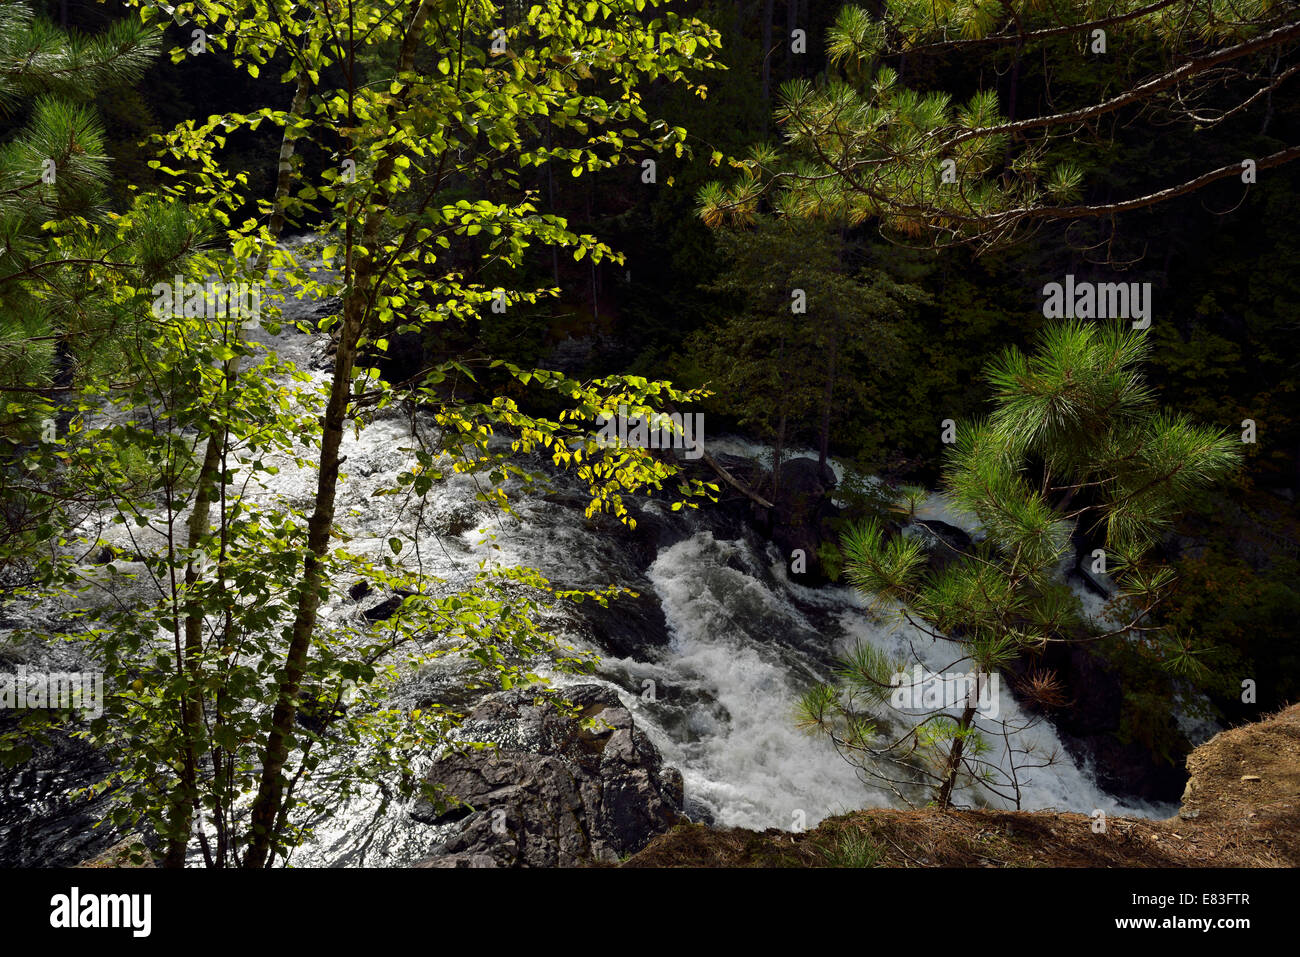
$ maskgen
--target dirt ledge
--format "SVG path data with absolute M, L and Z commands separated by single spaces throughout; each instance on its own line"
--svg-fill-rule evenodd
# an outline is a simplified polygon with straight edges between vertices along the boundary
M 827 819 L 810 832 L 794 833 L 773 829 L 762 832 L 684 824 L 657 838 L 622 864 L 629 867 L 808 867 L 831 866 L 936 867 L 1300 867 L 1300 705 L 1293 705 L 1256 723 L 1226 730 L 1191 752 L 1186 763 L 1190 775 L 1179 815 L 1166 821 L 1108 818 L 1104 833 L 1094 833 L 1092 818 L 1076 813 L 969 810 L 866 810 Z

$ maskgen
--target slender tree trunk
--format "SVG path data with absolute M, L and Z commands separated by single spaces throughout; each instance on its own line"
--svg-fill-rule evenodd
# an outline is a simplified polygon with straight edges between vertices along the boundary
M 308 549 L 299 588 L 298 604 L 285 663 L 285 675 L 277 696 L 264 754 L 262 777 L 251 815 L 252 835 L 244 866 L 254 868 L 266 865 L 274 836 L 274 826 L 280 811 L 283 784 L 282 774 L 289 750 L 289 743 L 297 712 L 297 702 L 312 637 L 317 623 L 324 572 L 324 557 L 327 552 L 335 513 L 336 492 L 340 465 L 339 451 L 351 396 L 351 377 L 366 304 L 364 285 L 369 279 L 371 259 L 367 255 L 359 261 L 354 289 L 345 299 L 343 328 L 336 353 L 330 395 L 324 416 L 315 507 L 308 524 Z
M 1007 122 L 1014 122 L 1017 116 L 1021 68 L 1022 44 L 1018 41 L 1014 50 L 1012 67 L 1010 71 Z M 1002 165 L 1004 171 L 1009 167 L 1015 137 L 1008 137 Z
M 343 319 L 326 410 L 323 418 L 315 508 L 308 522 L 308 546 L 299 587 L 298 602 L 285 661 L 285 675 L 277 694 L 270 727 L 262 756 L 262 771 L 258 792 L 252 805 L 250 842 L 243 866 L 258 869 L 268 864 L 281 814 L 285 783 L 283 773 L 292 739 L 301 684 L 317 623 L 325 572 L 325 563 L 334 519 L 342 437 L 351 400 L 352 376 L 358 344 L 367 324 L 381 225 L 385 217 L 384 204 L 377 204 L 366 213 L 353 276 L 343 304 Z M 413 15 L 400 51 L 399 72 L 410 72 L 427 17 L 428 4 L 421 0 Z M 384 152 L 376 166 L 373 182 L 385 184 L 394 172 L 397 151 Z M 400 103 L 393 103 L 392 110 L 400 109 Z
M 170 816 L 173 828 L 163 859 L 163 867 L 183 867 L 194 813 L 198 806 L 197 775 L 198 743 L 202 736 L 203 710 L 202 692 L 198 690 L 198 659 L 202 651 L 205 617 L 201 604 L 189 597 L 201 577 L 201 571 L 192 560 L 187 564 L 185 577 L 187 609 L 184 627 L 184 661 L 177 665 L 188 673 L 186 690 L 182 698 L 183 771 Z M 187 525 L 187 551 L 192 554 L 210 530 L 212 504 L 216 499 L 217 482 L 221 480 L 227 432 L 214 421 L 205 447 L 203 460 L 197 477 L 193 507 Z M 269 223 L 269 230 L 273 241 L 278 240 L 285 222 L 284 206 L 288 197 L 297 133 L 290 120 L 282 137 L 273 213 Z M 310 90 L 310 80 L 305 72 L 300 74 L 289 115 L 295 119 L 304 113 Z M 231 394 L 239 374 L 240 360 L 238 356 L 228 362 L 226 369 L 227 394 Z
M 786 35 L 783 39 L 785 47 L 785 79 L 792 79 L 796 72 L 796 61 L 791 38 L 794 30 L 799 26 L 798 19 L 799 5 L 798 0 L 787 0 L 787 26 Z
M 193 595 L 202 574 L 193 554 L 208 531 L 210 510 L 215 486 L 218 479 L 225 436 L 224 431 L 214 431 L 209 435 L 187 531 L 187 541 L 190 557 L 185 573 L 186 615 L 184 625 L 184 646 L 182 659 L 177 662 L 178 671 L 183 673 L 185 682 L 181 700 L 182 764 L 170 814 L 171 830 L 162 863 L 164 867 L 183 867 L 195 810 L 198 804 L 197 758 L 203 727 L 203 711 L 200 666 L 205 618 L 201 604 Z M 234 374 L 228 369 L 227 380 Z
M 763 21 L 761 30 L 762 44 L 762 96 L 764 103 L 765 113 L 770 113 L 771 60 L 774 11 L 774 0 L 764 0 L 763 11 Z
M 553 171 L 554 163 L 548 160 L 545 165 L 547 181 L 549 211 L 554 215 L 558 215 L 556 208 L 555 191 Z M 559 265 L 559 254 L 557 245 L 551 244 L 553 280 L 557 288 L 560 284 Z M 546 119 L 546 147 L 548 151 L 552 148 L 552 124 L 549 113 Z
M 830 336 L 823 396 L 821 420 L 819 432 L 819 450 L 818 473 L 819 477 L 826 475 L 828 467 L 830 428 L 832 415 L 834 388 L 838 373 L 838 348 L 842 317 L 838 304 L 831 318 Z M 838 231 L 839 241 L 837 256 L 837 272 L 847 273 L 848 237 L 847 228 L 842 228 Z
M 787 417 L 788 403 L 784 394 L 781 398 L 780 415 L 774 445 L 772 476 L 772 500 L 777 504 L 780 500 L 780 472 L 783 456 L 787 424 Z M 786 350 L 786 338 L 783 333 L 780 344 L 777 360 L 778 369 L 783 366 Z
M 774 502 L 779 502 L 780 494 L 780 471 L 783 457 L 787 420 L 787 413 L 783 406 L 779 419 L 774 446 L 772 482 L 773 488 L 772 497 Z
M 946 764 L 937 801 L 941 808 L 951 807 L 951 799 L 964 750 L 964 736 L 959 733 L 952 743 Z M 972 726 L 977 706 L 969 700 L 958 723 L 959 732 L 965 732 Z
M 592 311 L 593 322 L 598 324 L 600 316 L 599 311 L 599 279 L 598 266 L 595 257 L 588 256 L 588 260 L 590 264 Z M 588 177 L 587 188 L 585 192 L 586 216 L 588 224 L 593 222 L 593 207 L 594 177 Z
M 1269 80 L 1269 85 L 1266 95 L 1266 107 L 1259 133 L 1261 137 L 1266 135 L 1274 116 L 1273 87 L 1276 78 L 1280 55 L 1274 55 L 1270 65 Z
M 837 374 L 838 334 L 833 330 L 829 350 L 827 372 L 824 389 L 819 441 L 819 456 L 818 471 L 819 475 L 825 474 L 827 467 L 832 407 L 833 403 L 833 392 Z

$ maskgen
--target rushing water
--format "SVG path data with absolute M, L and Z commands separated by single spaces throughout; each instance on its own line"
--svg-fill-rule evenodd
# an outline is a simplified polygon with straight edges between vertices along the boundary
M 639 529 L 630 531 L 584 518 L 582 488 L 561 474 L 550 494 L 512 488 L 522 520 L 505 519 L 474 498 L 476 487 L 468 476 L 453 475 L 430 491 L 420 528 L 394 497 L 372 497 L 414 462 L 409 420 L 396 412 L 345 438 L 346 466 L 337 506 L 354 534 L 350 549 L 379 556 L 391 535 L 415 535 L 425 570 L 450 582 L 467 581 L 482 561 L 530 565 L 564 588 L 624 585 L 642 594 L 639 602 L 601 614 L 576 608 L 551 624 L 562 638 L 603 656 L 595 679 L 555 675 L 557 685 L 596 679 L 616 689 L 668 761 L 683 773 L 688 815 L 719 824 L 752 828 L 812 826 L 827 815 L 894 802 L 890 793 L 865 782 L 827 743 L 798 730 L 792 712 L 800 690 L 830 677 L 835 657 L 861 640 L 895 653 L 906 651 L 936 671 L 947 667 L 947 651 L 888 617 L 870 612 L 859 595 L 845 587 L 810 588 L 789 580 L 785 559 L 733 514 L 719 509 L 673 512 L 657 500 L 639 499 L 634 507 Z M 75 810 L 61 800 L 66 774 L 30 772 L 0 782 L 0 864 L 71 863 L 87 852 L 88 809 Z M 408 864 L 424 856 L 439 836 L 437 829 L 412 822 L 403 807 L 374 798 L 356 798 L 294 854 L 294 865 Z M 1166 816 L 1174 809 L 1126 802 L 1100 792 L 1090 773 L 1062 751 L 1058 763 L 1023 777 L 1023 807 Z M 284 460 L 273 487 L 248 492 L 306 505 L 314 492 L 315 475 Z M 324 341 L 287 328 L 265 345 L 306 369 L 318 363 Z M 1012 738 L 1012 747 L 1061 750 L 1052 725 L 1044 722 Z M 764 450 L 740 438 L 706 437 L 714 454 L 761 455 Z M 322 610 L 326 625 L 360 618 L 363 604 L 340 598 Z M 917 514 L 980 531 L 933 495 Z M 415 702 L 439 681 L 436 667 L 409 680 L 397 693 Z M 50 608 L 10 609 L 0 626 L 33 625 Z M 998 703 L 1003 717 L 1014 724 L 1025 716 L 1004 684 Z M 310 315 L 311 304 L 288 302 L 286 319 Z M 93 779 L 94 757 L 81 756 L 79 766 Z

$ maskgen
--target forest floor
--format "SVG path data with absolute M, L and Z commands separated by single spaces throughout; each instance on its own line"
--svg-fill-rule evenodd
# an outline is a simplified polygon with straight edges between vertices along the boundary
M 772 829 L 761 832 L 690 824 L 676 827 L 624 862 L 627 867 L 805 867 L 834 866 L 945 867 L 1300 867 L 1300 705 L 1294 705 L 1256 723 L 1224 731 L 1190 753 L 1186 763 L 1190 777 L 1178 816 L 1164 820 L 1107 817 L 1104 831 L 1095 832 L 1093 818 L 1077 813 L 974 810 L 864 810 L 827 819 L 802 834 Z

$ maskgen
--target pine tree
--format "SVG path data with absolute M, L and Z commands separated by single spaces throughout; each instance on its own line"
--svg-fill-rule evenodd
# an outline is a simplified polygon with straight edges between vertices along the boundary
M 30 428 L 54 411 L 47 399 L 67 390 L 77 376 L 113 367 L 116 359 L 110 337 L 130 316 L 113 297 L 111 274 L 120 264 L 158 263 L 157 251 L 133 257 L 118 236 L 99 235 L 94 227 L 104 222 L 102 203 L 110 162 L 104 151 L 104 131 L 89 100 L 97 91 L 138 80 L 158 52 L 157 31 L 136 21 L 121 21 L 93 38 L 61 30 L 17 2 L 0 6 L 0 109 L 23 122 L 9 132 L 0 148 L 0 388 L 11 401 L 0 407 L 0 438 L 31 439 Z M 129 240 L 134 244 L 147 241 L 139 230 Z M 154 234 L 147 243 L 166 243 L 166 237 Z
M 976 698 L 987 695 L 997 670 L 1059 642 L 1140 636 L 1148 643 L 1161 641 L 1167 667 L 1186 670 L 1196 650 L 1185 636 L 1160 632 L 1153 615 L 1173 582 L 1172 570 L 1158 560 L 1156 544 L 1191 494 L 1224 478 L 1241 458 L 1238 439 L 1159 408 L 1138 367 L 1150 349 L 1147 333 L 1122 326 L 1069 322 L 1046 327 L 1033 354 L 1009 348 L 986 370 L 996 403 L 991 415 L 959 426 L 944 469 L 944 484 L 956 507 L 976 517 L 987 536 L 967 550 L 943 543 L 944 561 L 929 569 L 921 537 L 891 533 L 875 519 L 855 526 L 842 540 L 847 578 L 879 607 L 890 606 L 917 635 L 952 648 L 948 673 L 973 671 L 963 703 L 932 707 L 912 700 L 915 661 L 896 661 L 870 646 L 860 646 L 841 663 L 842 684 L 814 687 L 802 700 L 802 722 L 827 734 L 850 761 L 905 796 L 928 790 L 940 805 L 950 805 L 958 788 L 973 782 L 1016 803 L 1033 759 L 1012 753 L 1009 767 L 989 759 L 990 741 L 1018 729 L 980 712 Z M 1103 635 L 1082 635 L 1079 603 L 1058 573 L 1080 537 L 1120 589 L 1113 606 L 1123 612 L 1121 623 Z M 1020 691 L 1048 705 L 1060 692 L 1053 675 L 1038 671 L 1025 681 Z M 908 707 L 908 713 L 882 708 L 890 700 Z
M 158 30 L 135 22 L 118 23 L 93 38 L 59 30 L 19 3 L 0 5 L 0 102 L 9 124 L 0 127 L 0 232 L 0 577 L 9 585 L 49 579 L 60 560 L 52 546 L 60 530 L 74 524 L 68 509 L 95 510 L 85 467 L 98 474 L 106 466 L 103 457 L 92 456 L 77 465 L 67 440 L 80 412 L 96 407 L 111 389 L 120 392 L 131 380 L 151 376 L 150 361 L 135 346 L 151 316 L 143 290 L 181 269 L 208 232 L 184 205 L 165 203 L 155 196 L 137 196 L 128 208 L 113 213 L 105 204 L 111 159 L 104 154 L 105 135 L 90 98 L 98 92 L 139 79 L 158 49 Z M 119 455 L 143 468 L 144 452 L 118 448 Z M 105 494 L 121 506 L 129 491 L 120 485 Z
M 1218 0 L 1119 0 L 1064 0 L 1026 4 L 899 0 L 870 11 L 854 4 L 842 7 L 827 35 L 828 73 L 819 82 L 798 78 L 782 85 L 774 115 L 784 141 L 779 157 L 756 152 L 740 163 L 740 177 L 731 184 L 712 183 L 699 194 L 706 221 L 747 221 L 765 196 L 779 194 L 778 206 L 789 214 L 878 223 L 888 237 L 937 244 L 998 245 L 1052 221 L 1096 220 L 1170 201 L 1220 182 L 1252 183 L 1257 174 L 1300 158 L 1300 146 L 1267 140 L 1273 92 L 1293 71 L 1295 42 L 1300 36 L 1292 5 L 1243 0 L 1226 11 Z M 1152 182 L 1117 198 L 1105 182 L 1118 129 L 1150 118 L 1196 132 L 1253 109 L 1262 122 L 1247 173 L 1242 155 L 1219 156 L 1188 178 Z
M 693 337 L 690 347 L 725 413 L 735 415 L 742 425 L 754 427 L 775 446 L 774 485 L 785 448 L 797 441 L 809 441 L 817 448 L 823 470 L 829 455 L 831 422 L 861 415 L 868 378 L 879 378 L 895 365 L 901 346 L 894 327 L 912 306 L 927 299 L 921 287 L 896 280 L 883 269 L 852 260 L 854 251 L 843 233 L 821 223 L 763 217 L 747 228 L 718 231 L 716 238 L 731 266 L 707 287 L 724 296 L 725 318 Z

